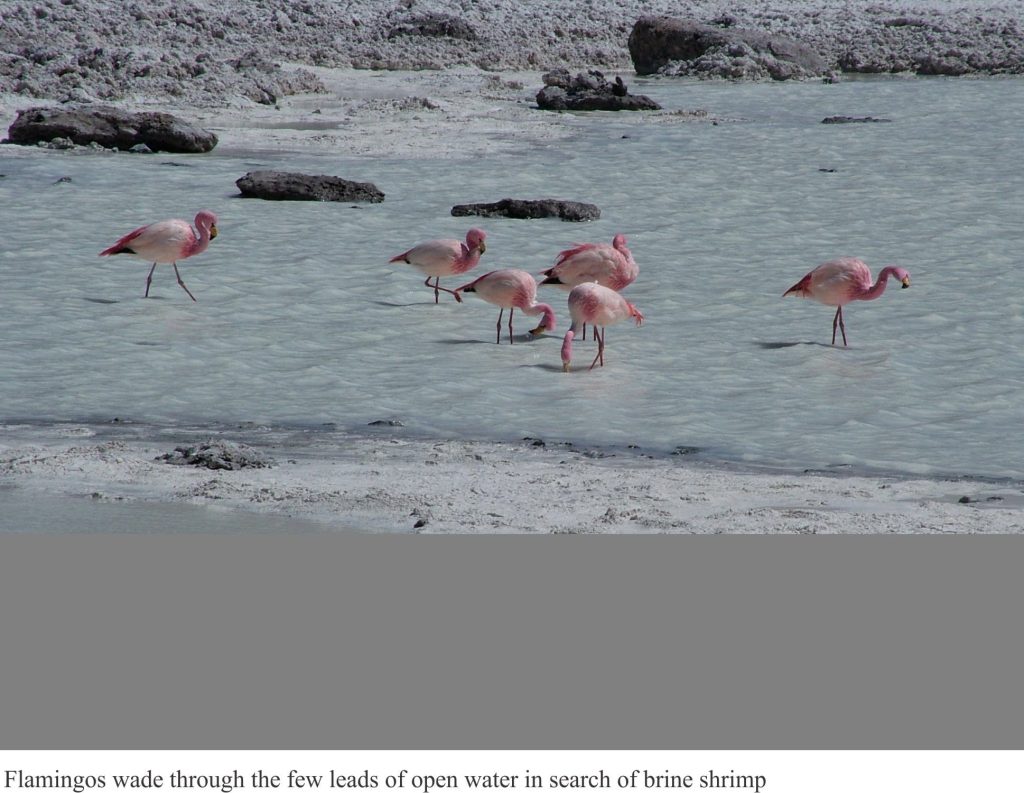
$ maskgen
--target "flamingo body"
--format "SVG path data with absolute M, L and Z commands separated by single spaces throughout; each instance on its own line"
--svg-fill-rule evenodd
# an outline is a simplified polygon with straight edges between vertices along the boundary
M 537 283 L 534 277 L 526 271 L 515 269 L 500 269 L 486 274 L 469 283 L 457 288 L 455 292 L 469 292 L 478 294 L 484 300 L 501 308 L 497 324 L 497 343 L 500 343 L 501 323 L 504 310 L 509 308 L 509 341 L 513 344 L 512 317 L 514 311 L 517 307 L 524 313 L 532 316 L 543 315 L 540 325 L 530 331 L 531 335 L 538 335 L 545 331 L 553 331 L 556 326 L 554 312 L 550 305 L 536 302 Z
M 195 302 L 196 299 L 184 284 L 177 269 L 176 262 L 203 252 L 218 234 L 216 214 L 203 209 L 195 217 L 196 232 L 187 221 L 178 219 L 163 220 L 138 228 L 121 238 L 110 247 L 100 252 L 100 256 L 123 254 L 133 254 L 153 263 L 148 276 L 145 293 L 147 298 L 156 264 L 172 263 L 179 284 Z
M 561 353 L 564 371 L 569 371 L 572 357 L 572 343 L 577 329 L 584 324 L 594 325 L 594 335 L 598 342 L 598 352 L 591 365 L 591 370 L 599 362 L 604 366 L 603 355 L 605 344 L 605 327 L 633 318 L 638 326 L 642 324 L 644 317 L 634 304 L 627 301 L 616 291 L 596 283 L 584 283 L 573 287 L 568 297 L 568 305 L 572 323 L 564 338 Z
M 419 244 L 408 250 L 391 258 L 388 262 L 402 262 L 412 266 L 428 277 L 424 285 L 431 286 L 430 279 L 434 277 L 435 302 L 438 302 L 439 291 L 445 291 L 454 295 L 457 301 L 461 302 L 461 298 L 456 291 L 440 288 L 439 277 L 464 273 L 477 265 L 481 255 L 486 249 L 485 241 L 486 233 L 480 229 L 474 228 L 469 230 L 464 243 L 457 240 L 445 239 L 430 240 Z
M 611 243 L 585 243 L 560 252 L 553 267 L 543 272 L 544 278 L 541 285 L 554 285 L 567 291 L 580 283 L 595 282 L 619 292 L 637 279 L 639 269 L 628 248 L 624 234 L 617 234 Z
M 840 257 L 820 265 L 805 275 L 800 281 L 785 292 L 783 297 L 791 294 L 812 299 L 837 308 L 833 323 L 832 343 L 834 345 L 837 325 L 841 331 L 845 347 L 847 342 L 842 314 L 843 306 L 855 300 L 874 300 L 884 293 L 889 276 L 895 276 L 902 284 L 902 288 L 910 287 L 910 275 L 904 268 L 892 266 L 883 267 L 877 279 L 873 284 L 870 270 L 862 260 L 852 257 Z

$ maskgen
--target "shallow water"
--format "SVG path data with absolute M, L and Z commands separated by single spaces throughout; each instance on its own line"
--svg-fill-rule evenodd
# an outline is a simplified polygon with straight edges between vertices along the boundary
M 533 436 L 595 444 L 636 444 L 655 453 L 699 446 L 706 457 L 794 468 L 840 466 L 923 474 L 963 474 L 1024 479 L 1024 358 L 1020 352 L 1024 285 L 1017 271 L 1024 230 L 1023 79 L 895 79 L 793 84 L 733 84 L 635 80 L 632 87 L 671 108 L 701 108 L 729 120 L 716 125 L 594 114 L 574 120 L 579 135 L 571 143 L 464 161 L 406 161 L 303 154 L 103 155 L 0 148 L 0 215 L 5 232 L 0 256 L 0 421 L 104 421 L 116 417 L 163 425 L 233 425 L 240 422 L 362 431 L 370 420 L 397 418 L 415 435 L 505 440 Z M 558 312 L 558 331 L 528 342 L 522 334 L 536 322 L 516 314 L 517 344 L 493 344 L 497 310 L 479 300 L 435 303 L 415 271 L 385 261 L 423 238 L 460 236 L 474 223 L 488 231 L 488 249 L 476 274 L 505 266 L 541 271 L 569 244 L 626 234 L 642 273 L 626 294 L 648 317 L 644 326 L 609 328 L 605 368 L 587 372 L 593 343 L 578 342 L 576 371 L 561 373 L 558 348 L 568 320 L 564 292 L 541 290 Z M 873 268 L 899 263 L 912 273 L 913 286 L 844 310 L 850 348 L 830 347 L 832 308 L 780 295 L 816 264 L 838 255 L 859 255 Z M 178 266 L 199 303 L 189 300 L 166 267 L 157 268 L 150 300 L 141 299 L 148 265 L 131 257 L 97 258 L 97 252 L 137 225 L 164 217 L 189 217 L 202 207 L 218 212 L 221 234 L 205 253 Z M 233 180 L 260 166 L 325 173 L 374 182 L 388 195 L 378 206 L 238 200 Z M 451 205 L 506 197 L 568 197 L 599 204 L 603 218 L 590 224 L 450 217 Z M 821 125 L 829 115 L 876 116 L 893 123 Z

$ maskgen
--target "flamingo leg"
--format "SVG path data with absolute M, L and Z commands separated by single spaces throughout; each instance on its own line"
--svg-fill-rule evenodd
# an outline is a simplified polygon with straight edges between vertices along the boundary
M 430 283 L 430 277 L 426 278 L 425 285 L 434 289 L 435 299 L 435 303 L 439 303 L 439 291 L 444 291 L 453 295 L 456 301 L 457 302 L 462 303 L 462 296 L 455 291 L 439 286 L 439 276 L 434 277 L 434 284 Z
M 847 341 L 845 330 L 845 325 L 843 321 L 842 312 L 842 307 L 839 307 L 838 316 L 839 324 L 842 335 L 844 346 L 848 346 Z
M 497 335 L 496 342 L 498 344 L 500 344 L 500 338 L 502 322 L 503 315 L 504 309 L 502 308 L 499 313 L 499 317 L 496 326 Z
M 603 334 L 599 334 L 597 326 L 594 326 L 593 331 L 593 335 L 598 343 L 598 351 L 590 367 L 591 371 L 597 364 L 599 360 L 602 366 L 604 365 L 603 358 L 604 341 Z
M 513 331 L 512 318 L 514 311 L 514 307 L 510 308 L 510 312 L 508 322 L 510 344 L 514 343 L 513 335 Z
M 439 281 L 439 277 L 435 277 L 435 283 L 431 285 L 431 278 L 428 276 L 424 283 L 428 288 L 432 287 L 434 289 L 435 299 L 435 304 L 439 302 L 439 286 L 438 288 Z
M 832 334 L 832 345 L 836 344 L 835 343 L 836 330 L 838 324 L 841 311 L 841 307 L 838 307 L 835 315 L 834 316 Z
M 144 298 L 148 297 L 149 292 L 154 271 L 157 264 L 158 263 L 154 262 L 151 268 L 147 277 L 146 284 L 146 290 L 145 288 Z
M 177 268 L 176 263 L 172 263 L 177 279 L 177 283 L 182 287 L 191 298 L 195 302 L 197 302 L 194 296 L 187 287 L 183 281 Z

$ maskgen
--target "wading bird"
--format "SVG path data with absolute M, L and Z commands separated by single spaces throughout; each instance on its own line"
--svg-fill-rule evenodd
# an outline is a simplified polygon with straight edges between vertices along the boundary
M 852 257 L 842 257 L 820 264 L 784 293 L 783 297 L 792 294 L 812 299 L 827 305 L 838 306 L 833 320 L 832 341 L 834 346 L 837 326 L 841 330 L 844 346 L 848 346 L 842 314 L 843 306 L 855 300 L 872 300 L 878 298 L 885 290 L 889 276 L 895 276 L 902 284 L 902 288 L 910 287 L 910 275 L 904 268 L 892 266 L 883 267 L 876 282 L 872 284 L 870 270 L 862 260 Z
M 579 244 L 558 254 L 555 265 L 540 274 L 545 276 L 540 285 L 553 285 L 568 291 L 579 283 L 595 282 L 619 292 L 637 279 L 639 269 L 627 245 L 625 235 L 620 233 L 614 236 L 612 243 L 591 243 Z M 583 327 L 583 338 L 587 334 Z
M 133 254 L 153 263 L 147 277 L 144 298 L 148 295 L 154 271 L 158 263 L 172 263 L 178 283 L 195 302 L 195 297 L 182 280 L 175 262 L 202 253 L 218 234 L 216 214 L 204 209 L 195 216 L 195 223 L 198 235 L 187 221 L 178 219 L 163 220 L 139 228 L 131 232 L 103 251 L 99 255 Z
M 545 277 L 540 285 L 555 285 L 567 291 L 580 283 L 595 282 L 617 291 L 621 291 L 636 279 L 639 269 L 628 248 L 624 234 L 617 234 L 610 245 L 606 243 L 585 243 L 560 252 L 554 265 L 542 273 Z
M 434 289 L 435 303 L 439 301 L 439 291 L 444 291 L 453 295 L 457 301 L 461 303 L 461 298 L 455 291 L 438 286 L 440 276 L 456 275 L 466 272 L 477 265 L 481 255 L 486 249 L 485 241 L 486 233 L 479 228 L 472 228 L 467 233 L 465 243 L 456 240 L 442 239 L 423 242 L 405 252 L 394 257 L 388 262 L 403 262 L 411 265 L 427 276 L 425 285 Z M 430 284 L 432 277 L 435 283 Z
M 598 351 L 590 367 L 591 370 L 599 362 L 604 365 L 603 354 L 605 346 L 605 328 L 628 318 L 633 318 L 638 326 L 642 324 L 644 316 L 635 306 L 624 299 L 618 292 L 595 283 L 584 283 L 572 288 L 568 298 L 568 304 L 572 323 L 564 338 L 561 350 L 561 357 L 564 371 L 569 372 L 572 356 L 572 344 L 576 329 L 585 323 L 594 325 L 594 336 L 598 343 Z
M 469 283 L 457 288 L 455 292 L 477 293 L 484 300 L 501 308 L 497 323 L 497 339 L 496 343 L 500 343 L 502 317 L 505 309 L 509 309 L 508 327 L 510 344 L 513 343 L 512 319 L 515 308 L 519 308 L 524 314 L 533 316 L 544 315 L 538 327 L 529 331 L 531 335 L 538 335 L 546 331 L 553 331 L 556 326 L 554 312 L 550 305 L 536 302 L 537 283 L 534 277 L 526 271 L 515 269 L 500 269 L 486 274 Z

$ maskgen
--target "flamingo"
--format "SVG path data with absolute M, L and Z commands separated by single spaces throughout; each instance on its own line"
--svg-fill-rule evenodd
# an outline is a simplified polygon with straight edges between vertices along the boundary
M 519 308 L 523 313 L 533 316 L 542 314 L 543 318 L 538 326 L 530 330 L 530 334 L 535 336 L 547 331 L 553 331 L 556 326 L 554 312 L 550 305 L 536 302 L 537 283 L 534 277 L 526 271 L 515 269 L 500 269 L 488 273 L 456 289 L 454 293 L 465 292 L 474 292 L 486 301 L 500 307 L 499 317 L 497 323 L 497 338 L 496 343 L 500 343 L 502 317 L 506 307 L 510 310 L 508 325 L 510 344 L 513 343 L 512 319 L 515 308 Z
M 479 228 L 472 228 L 467 232 L 465 244 L 457 240 L 443 239 L 423 242 L 403 253 L 391 258 L 388 262 L 403 262 L 411 265 L 427 275 L 425 285 L 430 287 L 432 277 L 436 304 L 439 298 L 439 291 L 445 291 L 453 295 L 457 302 L 461 302 L 461 296 L 455 291 L 438 286 L 440 276 L 454 275 L 464 273 L 477 265 L 481 255 L 486 249 L 485 243 L 486 233 Z
M 195 216 L 196 233 L 187 221 L 178 219 L 162 220 L 136 229 L 123 237 L 110 247 L 102 251 L 99 255 L 133 254 L 153 263 L 147 277 L 144 297 L 148 297 L 154 271 L 157 263 L 171 263 L 179 284 L 195 302 L 195 297 L 182 280 L 176 262 L 203 252 L 218 234 L 216 214 L 204 209 Z
M 585 323 L 594 324 L 594 336 L 598 342 L 598 352 L 590 367 L 591 370 L 599 362 L 604 366 L 603 355 L 605 344 L 605 328 L 628 318 L 633 318 L 638 326 L 642 324 L 644 317 L 640 311 L 614 290 L 596 283 L 584 283 L 574 287 L 569 294 L 568 303 L 572 323 L 564 338 L 561 353 L 564 371 L 569 372 L 572 355 L 572 343 L 577 327 Z
M 842 314 L 843 305 L 856 300 L 874 300 L 884 292 L 890 275 L 894 276 L 901 282 L 904 289 L 910 287 L 910 274 L 902 267 L 886 266 L 879 273 L 877 280 L 872 284 L 870 270 L 862 260 L 852 257 L 842 257 L 820 264 L 784 293 L 783 297 L 792 294 L 813 299 L 824 304 L 838 306 L 833 322 L 832 342 L 834 346 L 837 326 L 841 329 L 844 346 L 848 346 Z
M 542 273 L 546 276 L 541 285 L 555 285 L 567 291 L 583 282 L 595 282 L 619 292 L 636 279 L 639 270 L 626 243 L 626 236 L 620 233 L 615 235 L 611 244 L 603 243 L 584 243 L 560 252 L 554 265 Z
M 553 266 L 540 274 L 546 276 L 540 285 L 553 285 L 568 291 L 580 283 L 595 282 L 619 292 L 637 279 L 639 269 L 627 245 L 625 234 L 615 234 L 611 244 L 603 243 L 590 243 L 580 244 L 559 253 Z M 584 325 L 583 338 L 587 335 Z

